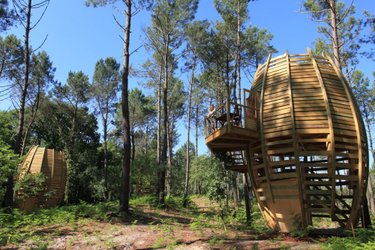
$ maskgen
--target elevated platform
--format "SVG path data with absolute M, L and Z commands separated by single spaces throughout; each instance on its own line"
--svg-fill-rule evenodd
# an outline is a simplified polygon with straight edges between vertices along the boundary
M 214 152 L 224 152 L 241 150 L 245 150 L 246 146 L 259 140 L 260 138 L 259 132 L 251 129 L 235 126 L 231 124 L 227 124 L 229 125 L 224 125 L 220 128 L 216 130 L 211 134 L 206 137 L 206 145 Z

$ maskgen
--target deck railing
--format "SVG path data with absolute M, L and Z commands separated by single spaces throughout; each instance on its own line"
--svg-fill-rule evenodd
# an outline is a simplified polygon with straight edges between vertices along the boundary
M 224 102 L 223 104 L 215 108 L 214 112 L 209 116 L 205 116 L 204 119 L 205 133 L 207 137 L 212 134 L 217 130 L 219 130 L 223 127 L 228 125 L 229 126 L 234 126 L 251 129 L 256 131 L 258 127 L 258 120 L 257 118 L 259 113 L 257 109 L 244 105 L 233 102 L 229 102 L 229 106 L 227 102 Z

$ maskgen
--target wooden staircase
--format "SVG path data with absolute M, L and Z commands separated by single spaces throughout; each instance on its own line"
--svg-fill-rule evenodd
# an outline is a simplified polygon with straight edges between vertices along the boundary
M 350 177 L 346 175 L 338 175 L 338 173 L 330 173 L 326 165 L 328 164 L 320 161 L 314 161 L 316 162 L 301 163 L 301 167 L 305 170 L 302 175 L 303 181 L 304 204 L 307 217 L 307 220 L 311 222 L 313 217 L 323 217 L 332 218 L 332 221 L 337 221 L 340 225 L 344 227 L 348 220 L 350 215 L 351 207 L 348 200 L 352 197 L 352 191 L 350 188 Z M 336 180 L 333 184 L 332 177 Z
M 235 150 L 237 151 L 227 151 L 226 153 L 226 157 L 224 161 L 224 163 L 225 169 L 238 172 L 245 173 L 247 170 L 247 160 L 245 156 L 244 151 L 240 150 Z

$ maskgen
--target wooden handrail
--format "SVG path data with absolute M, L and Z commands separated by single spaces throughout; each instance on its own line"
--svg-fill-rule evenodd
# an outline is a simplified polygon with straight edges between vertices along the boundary
M 236 125 L 241 127 L 245 126 L 245 120 L 247 111 L 259 113 L 259 111 L 257 108 L 238 103 L 225 101 L 225 102 L 218 106 L 213 112 L 210 116 L 204 116 L 204 122 L 206 138 L 210 135 L 215 131 L 211 129 L 211 126 L 219 129 L 226 124 L 230 126 L 236 121 Z M 213 120 L 210 118 L 216 118 L 215 122 L 215 126 L 212 125 Z M 236 107 L 239 109 L 234 112 L 234 110 Z M 234 115 L 238 113 L 238 117 Z

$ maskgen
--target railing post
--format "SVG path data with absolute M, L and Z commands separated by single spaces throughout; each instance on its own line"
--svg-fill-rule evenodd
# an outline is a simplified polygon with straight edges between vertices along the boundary
M 207 120 L 207 116 L 204 116 L 204 124 L 206 137 L 210 136 L 209 135 L 208 127 Z

